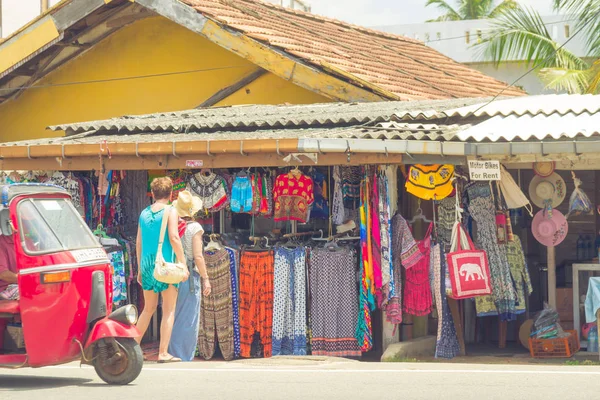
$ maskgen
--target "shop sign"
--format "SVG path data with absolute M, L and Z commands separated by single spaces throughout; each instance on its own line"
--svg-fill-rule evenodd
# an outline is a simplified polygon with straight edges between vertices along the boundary
M 186 160 L 186 167 L 191 168 L 199 168 L 203 167 L 203 161 L 201 160 Z
M 468 160 L 469 167 L 470 179 L 474 181 L 485 181 L 500 180 L 501 178 L 500 161 L 492 161 Z

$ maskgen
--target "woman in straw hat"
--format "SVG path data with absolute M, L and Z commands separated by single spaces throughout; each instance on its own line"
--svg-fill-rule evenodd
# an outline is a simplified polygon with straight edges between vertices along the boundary
M 175 322 L 169 348 L 169 353 L 185 361 L 193 361 L 197 345 L 198 338 L 200 307 L 201 300 L 200 277 L 203 283 L 202 294 L 206 296 L 210 295 L 211 289 L 203 254 L 203 227 L 192 218 L 202 207 L 202 200 L 186 190 L 179 193 L 178 199 L 172 204 L 179 216 L 186 221 L 186 228 L 182 240 L 185 255 L 190 274 L 188 281 L 180 283 L 175 314 Z

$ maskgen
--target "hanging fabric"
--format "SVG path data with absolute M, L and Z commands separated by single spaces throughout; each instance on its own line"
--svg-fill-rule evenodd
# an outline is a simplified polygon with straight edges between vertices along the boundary
M 239 299 L 240 315 L 240 325 L 241 357 L 247 358 L 252 357 L 272 357 L 273 294 L 274 274 L 274 252 L 269 250 L 255 252 L 244 250 L 240 257 L 240 295 Z
M 330 250 L 322 248 L 314 248 L 311 253 L 310 285 L 311 291 L 311 305 L 312 355 L 348 357 L 359 357 L 362 353 L 355 335 L 357 324 L 358 295 L 355 268 L 357 262 L 356 251 L 341 247 L 336 250 Z
M 303 246 L 291 250 L 282 246 L 275 249 L 274 264 L 273 320 L 273 356 L 282 355 L 307 355 L 306 345 L 307 343 L 306 334 L 306 250 Z
M 422 255 L 419 261 L 405 271 L 405 277 L 406 281 L 404 287 L 403 312 L 416 316 L 423 316 L 429 314 L 432 309 L 432 296 L 429 276 L 430 264 L 431 232 L 432 234 L 433 223 L 430 224 L 424 239 L 417 243 L 419 251 Z
M 199 337 L 199 346 L 200 354 L 207 360 L 212 358 L 215 353 L 217 339 L 219 348 L 225 360 L 233 360 L 234 354 L 233 313 L 230 268 L 230 254 L 224 249 L 213 251 L 205 251 L 204 256 L 208 274 L 212 289 L 211 295 L 202 298 L 201 307 Z

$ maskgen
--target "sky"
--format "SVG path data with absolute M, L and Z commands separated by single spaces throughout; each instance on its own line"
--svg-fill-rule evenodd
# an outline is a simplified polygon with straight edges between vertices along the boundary
M 418 23 L 437 17 L 440 13 L 434 8 L 424 6 L 427 0 L 307 0 L 312 7 L 314 13 L 365 26 L 377 26 Z M 5 37 L 38 15 L 40 8 L 40 0 L 0 0 L 3 6 L 2 31 L 2 36 Z M 551 14 L 551 6 L 552 0 L 521 0 L 520 3 L 538 10 L 543 15 Z M 59 0 L 50 0 L 51 5 L 58 4 Z M 281 0 L 269 0 L 279 4 Z M 289 4 L 289 0 L 283 0 L 284 4 Z M 451 3 L 459 0 L 447 0 Z

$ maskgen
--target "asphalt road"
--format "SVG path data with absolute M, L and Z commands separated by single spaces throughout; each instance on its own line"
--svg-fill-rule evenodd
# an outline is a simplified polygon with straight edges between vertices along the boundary
M 41 369 L 0 370 L 0 400 L 25 399 L 31 400 L 68 399 L 105 400 L 162 399 L 242 399 L 246 400 L 295 399 L 380 399 L 455 399 L 459 400 L 506 399 L 599 399 L 600 387 L 600 368 L 593 366 L 518 366 L 496 365 L 401 363 L 393 364 L 326 361 L 322 362 L 297 361 L 287 362 L 246 362 L 229 363 L 215 362 L 203 362 L 165 365 L 147 364 L 139 378 L 131 385 L 124 387 L 110 387 L 100 381 L 93 369 L 75 364 Z

